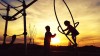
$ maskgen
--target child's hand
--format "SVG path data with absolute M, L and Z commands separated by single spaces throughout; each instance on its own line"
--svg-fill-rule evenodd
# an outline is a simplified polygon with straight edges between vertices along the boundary
M 51 36 L 53 38 L 57 35 L 55 34 Z
M 56 36 L 56 34 L 53 35 Z

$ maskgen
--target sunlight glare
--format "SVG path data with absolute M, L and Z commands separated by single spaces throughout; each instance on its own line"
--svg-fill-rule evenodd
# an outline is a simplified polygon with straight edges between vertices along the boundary
M 58 44 L 59 44 L 60 40 L 59 38 L 55 37 L 56 38 L 51 38 L 51 44 L 55 45 Z

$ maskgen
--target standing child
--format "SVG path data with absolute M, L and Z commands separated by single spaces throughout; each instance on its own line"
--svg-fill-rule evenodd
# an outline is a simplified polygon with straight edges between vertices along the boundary
M 67 25 L 67 27 L 64 31 L 68 30 L 68 31 L 66 35 L 69 35 L 67 34 L 71 33 L 73 41 L 74 41 L 75 45 L 76 46 L 77 46 L 76 39 L 76 37 L 79 33 L 70 23 L 67 19 L 64 23 L 66 27 Z
M 50 47 L 51 37 L 55 37 L 56 35 L 57 34 L 52 35 L 52 33 L 50 31 L 50 26 L 47 26 L 45 27 L 46 31 L 44 41 L 45 54 L 47 56 L 48 56 L 50 51 Z

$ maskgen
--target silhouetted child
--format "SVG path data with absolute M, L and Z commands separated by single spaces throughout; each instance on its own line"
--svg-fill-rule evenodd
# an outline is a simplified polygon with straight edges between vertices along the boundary
M 52 33 L 50 31 L 50 26 L 47 26 L 45 27 L 46 31 L 44 41 L 45 54 L 47 56 L 49 56 L 50 49 L 50 45 L 51 39 L 52 38 L 56 36 L 56 34 L 52 35 Z
M 68 35 L 70 33 L 71 33 L 72 37 L 73 40 L 76 46 L 77 46 L 76 40 L 76 36 L 80 33 L 70 24 L 70 22 L 66 20 L 64 23 L 66 27 L 67 25 L 67 27 L 64 31 L 68 30 L 69 31 L 65 34 Z

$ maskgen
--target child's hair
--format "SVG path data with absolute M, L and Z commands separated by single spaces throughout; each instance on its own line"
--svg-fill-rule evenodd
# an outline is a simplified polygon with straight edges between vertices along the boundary
M 45 29 L 48 30 L 50 29 L 50 26 L 46 26 Z
M 67 19 L 64 23 L 66 25 L 70 25 L 70 23 Z

